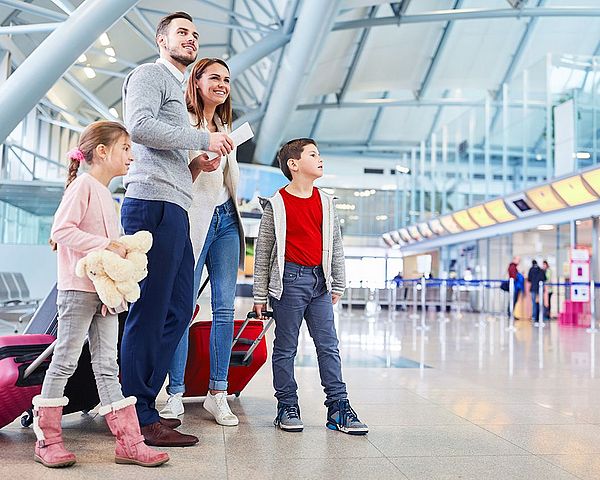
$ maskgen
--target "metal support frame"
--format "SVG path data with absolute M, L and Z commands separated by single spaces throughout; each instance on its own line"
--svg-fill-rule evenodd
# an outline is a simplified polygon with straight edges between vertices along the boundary
M 444 106 L 467 107 L 483 107 L 485 104 L 485 99 L 479 100 L 473 100 L 452 98 L 412 99 L 408 99 L 402 100 L 386 98 L 384 99 L 372 99 L 360 100 L 338 103 L 333 102 L 301 104 L 297 106 L 298 110 L 337 109 L 351 108 L 353 109 L 360 108 L 391 107 L 427 107 Z M 545 101 L 528 101 L 528 107 L 535 109 L 545 109 Z M 522 101 L 513 101 L 508 104 L 512 107 L 522 107 Z M 501 108 L 503 102 L 495 101 L 490 104 Z
M 68 15 L 46 8 L 37 6 L 23 1 L 15 0 L 0 0 L 0 6 L 4 6 L 11 7 L 17 10 L 39 16 L 45 18 L 53 20 L 63 21 L 67 19 Z
M 59 22 L 54 23 L 30 24 L 24 25 L 20 25 L 0 26 L 0 35 L 15 35 L 35 33 L 44 33 L 53 31 L 62 24 Z
M 473 20 L 507 18 L 563 17 L 580 17 L 587 18 L 600 16 L 600 8 L 592 7 L 549 7 L 541 8 L 532 7 L 520 9 L 498 9 L 472 8 L 453 11 L 441 10 L 401 16 L 381 17 L 373 19 L 362 19 L 338 22 L 333 26 L 332 31 L 392 25 L 424 23 L 453 21 L 458 20 Z
M 428 88 L 438 66 L 449 37 L 453 27 L 453 22 L 449 21 L 443 28 L 441 36 L 430 63 L 421 83 L 421 85 L 417 93 L 417 98 L 423 98 L 427 93 Z M 463 0 L 455 0 L 452 9 L 456 10 L 461 8 Z
M 257 26 L 266 29 L 270 29 L 270 27 L 256 20 L 252 13 L 250 13 L 253 18 L 248 17 L 238 12 L 230 10 L 230 9 L 210 0 L 196 0 L 215 9 L 227 13 L 228 17 L 237 21 L 242 20 L 252 23 Z
M 374 135 L 379 127 L 383 113 L 383 107 L 378 107 L 377 111 L 370 129 L 368 137 L 366 142 L 369 146 L 373 141 Z M 384 99 L 388 97 L 390 91 L 385 91 L 382 97 Z
M 0 89 L 0 103 L 3 107 L 0 113 L 0 141 L 4 141 L 27 113 L 32 110 L 39 101 L 54 84 L 85 50 L 103 33 L 136 4 L 138 0 L 86 0 L 65 22 L 45 39 L 24 61 L 21 65 L 4 83 Z M 23 96 L 23 85 L 27 85 L 27 95 Z
M 230 69 L 232 78 L 234 79 L 246 70 L 254 65 L 263 58 L 271 54 L 284 46 L 290 41 L 291 35 L 282 30 L 270 34 L 259 41 L 242 52 L 233 56 L 227 61 Z
M 333 0 L 326 2 L 319 0 L 306 0 L 302 3 L 296 26 L 278 73 L 262 123 L 255 150 L 254 161 L 259 163 L 271 165 L 283 134 L 281 126 L 294 111 L 300 90 L 308 73 L 307 68 L 310 59 L 315 59 L 317 53 L 321 47 L 321 43 L 329 32 L 333 24 L 340 4 L 340 0 Z

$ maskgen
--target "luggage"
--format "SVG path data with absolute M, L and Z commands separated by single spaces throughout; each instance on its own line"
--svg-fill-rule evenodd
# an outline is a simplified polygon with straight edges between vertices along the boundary
M 250 312 L 245 320 L 234 320 L 234 338 L 228 377 L 228 393 L 238 396 L 266 361 L 267 357 L 267 348 L 264 336 L 270 327 L 274 320 L 271 312 L 264 312 L 269 319 L 266 323 L 256 319 L 254 312 Z M 184 397 L 205 396 L 208 391 L 210 364 L 210 345 L 209 341 L 212 322 L 208 321 L 201 321 L 191 325 L 189 332 L 189 345 L 185 379 L 186 390 Z
M 14 416 L 6 423 L 0 420 L 0 428 L 11 422 L 20 414 L 27 412 L 21 419 L 21 424 L 26 427 L 31 425 L 33 421 L 31 400 L 35 395 L 40 393 L 43 380 L 51 358 L 51 349 L 37 369 L 27 379 L 25 383 L 40 382 L 25 391 L 34 393 L 30 395 L 21 388 L 5 388 L 5 379 L 14 378 L 14 371 L 0 360 L 0 417 Z M 33 349 L 27 353 L 26 362 L 30 364 L 54 341 L 58 327 L 58 315 L 56 303 L 57 290 L 55 285 L 39 306 L 24 330 L 24 334 L 4 337 L 0 337 L 0 342 L 6 341 L 13 345 L 27 344 L 34 338 L 45 338 L 45 347 L 37 350 Z M 65 387 L 65 396 L 69 398 L 69 404 L 62 409 L 64 414 L 82 411 L 87 412 L 93 409 L 99 402 L 99 398 L 91 363 L 91 356 L 87 342 L 82 349 L 77 368 Z M 20 411 L 13 415 L 16 410 Z
M 0 428 L 6 426 L 21 414 L 31 408 L 33 397 L 41 392 L 42 384 L 49 362 L 48 358 L 43 359 L 38 367 L 26 375 L 26 369 L 52 345 L 55 339 L 53 336 L 45 334 L 27 334 L 23 335 L 13 335 L 0 337 Z

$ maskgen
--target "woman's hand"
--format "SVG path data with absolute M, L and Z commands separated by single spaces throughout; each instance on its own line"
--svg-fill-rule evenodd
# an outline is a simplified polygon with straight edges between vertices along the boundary
M 265 318 L 262 313 L 264 310 L 265 312 L 267 308 L 266 304 L 255 304 L 253 308 L 254 313 L 255 312 L 257 319 L 264 320 Z
M 127 253 L 127 251 L 124 245 L 116 241 L 111 241 L 107 248 L 106 249 L 117 254 L 123 258 L 125 258 Z
M 190 170 L 195 169 L 201 172 L 211 172 L 216 170 L 220 165 L 221 157 L 216 157 L 210 160 L 206 153 L 202 153 L 194 158 L 189 164 Z

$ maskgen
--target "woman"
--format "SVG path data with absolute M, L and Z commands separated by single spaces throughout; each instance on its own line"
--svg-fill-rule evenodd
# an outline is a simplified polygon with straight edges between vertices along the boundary
M 191 239 L 196 260 L 194 290 L 197 295 L 204 264 L 210 276 L 211 292 L 212 322 L 210 337 L 210 371 L 209 392 L 204 403 L 204 408 L 211 413 L 219 425 L 236 426 L 239 420 L 231 411 L 227 402 L 227 380 L 233 334 L 234 305 L 238 267 L 242 269 L 245 256 L 244 234 L 236 199 L 239 171 L 234 149 L 229 155 L 212 160 L 205 158 L 200 164 L 200 172 L 194 181 L 193 202 L 189 211 Z M 231 132 L 232 112 L 230 93 L 230 73 L 227 64 L 219 59 L 204 58 L 198 61 L 192 69 L 186 92 L 186 100 L 191 123 L 195 127 L 208 132 Z M 174 418 L 184 413 L 182 397 L 185 390 L 184 377 L 188 348 L 188 335 L 186 331 L 176 351 L 169 370 L 168 400 L 164 409 L 160 412 L 162 416 Z M 199 157 L 202 152 L 190 152 L 190 160 Z

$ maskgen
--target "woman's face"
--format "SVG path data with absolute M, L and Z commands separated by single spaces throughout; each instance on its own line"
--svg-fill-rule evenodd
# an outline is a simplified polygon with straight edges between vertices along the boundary
M 205 105 L 207 104 L 218 105 L 223 104 L 229 96 L 230 92 L 230 75 L 228 69 L 219 63 L 213 63 L 205 69 L 200 78 L 195 80 L 195 86 L 200 92 L 201 97 Z

